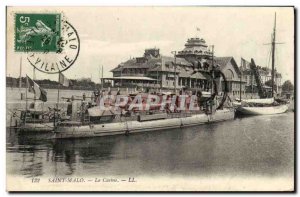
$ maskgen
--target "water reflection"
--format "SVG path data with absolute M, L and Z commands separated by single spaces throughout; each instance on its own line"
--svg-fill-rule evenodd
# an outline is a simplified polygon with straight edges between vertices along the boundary
M 281 174 L 293 175 L 294 153 L 294 140 L 293 113 L 283 114 L 283 115 L 264 117 L 249 117 L 220 123 L 180 129 L 134 134 L 128 136 L 115 136 L 95 138 L 54 140 L 50 138 L 52 134 L 28 134 L 24 135 L 12 130 L 7 130 L 7 169 L 9 174 L 20 174 L 26 177 L 45 176 L 54 176 L 119 175 L 135 176 L 140 175 L 188 175 L 211 176 L 218 174 L 242 175 L 252 174 L 271 176 Z

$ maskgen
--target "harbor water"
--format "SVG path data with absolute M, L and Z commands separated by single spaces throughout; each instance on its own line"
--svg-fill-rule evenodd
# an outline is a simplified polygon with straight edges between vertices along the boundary
M 133 177 L 148 176 L 195 176 L 200 177 L 233 176 L 287 177 L 293 181 L 294 175 L 294 112 L 289 112 L 284 114 L 265 116 L 257 116 L 238 118 L 234 120 L 185 128 L 151 132 L 136 134 L 94 138 L 53 140 L 49 134 L 22 134 L 7 128 L 7 174 L 26 178 L 39 177 L 57 177 L 62 176 L 66 177 L 107 176 L 129 176 Z

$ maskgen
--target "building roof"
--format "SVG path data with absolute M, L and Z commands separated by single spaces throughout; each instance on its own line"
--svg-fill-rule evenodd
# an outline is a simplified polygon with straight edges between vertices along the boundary
M 145 68 L 150 70 L 148 70 L 149 72 L 154 71 L 158 71 L 160 72 L 165 71 L 170 72 L 174 72 L 175 68 L 174 70 L 175 58 L 173 57 L 165 56 L 161 56 L 157 58 L 154 57 L 148 58 L 147 57 L 146 61 L 141 63 L 136 60 L 138 59 L 131 59 L 121 64 L 117 67 L 111 70 L 111 72 L 120 71 L 121 71 L 126 68 Z M 185 58 L 176 58 L 176 65 L 178 65 L 191 66 L 192 64 L 184 59 Z M 177 67 L 175 72 L 180 72 L 178 71 L 177 71 Z
M 178 51 L 178 56 L 192 55 L 197 56 L 204 56 L 202 55 L 208 56 L 212 55 L 212 52 L 208 51 L 208 46 L 203 38 L 195 37 L 196 38 L 192 38 L 188 39 L 185 45 L 185 47 L 182 51 Z
M 221 70 L 223 70 L 226 65 L 230 62 L 231 62 L 231 65 L 232 63 L 234 70 L 235 68 L 235 72 L 239 75 L 241 74 L 241 72 L 238 66 L 233 57 L 215 57 L 215 63 L 219 65 Z
M 179 77 L 183 78 L 187 78 L 204 79 L 208 79 L 212 78 L 210 76 L 207 72 L 200 71 L 196 72 L 191 68 L 185 67 L 186 68 L 180 67 L 179 72 Z
M 191 66 L 191 63 L 190 63 L 183 58 L 176 58 L 176 70 L 175 67 L 175 59 L 174 57 L 162 56 L 161 57 L 161 62 L 153 66 L 148 70 L 149 72 L 153 71 L 168 72 L 172 72 L 176 71 L 176 73 L 178 73 L 180 69 L 180 66 L 177 65 L 190 66 Z
M 153 58 L 149 59 L 146 63 L 140 63 L 136 61 L 138 60 L 134 59 L 130 59 L 125 62 L 118 65 L 119 66 L 111 70 L 111 72 L 117 71 L 121 71 L 125 68 L 149 68 L 149 64 L 156 64 L 154 63 L 159 62 L 159 59 L 157 58 Z
M 193 70 L 190 71 L 184 68 L 181 67 L 177 70 L 179 70 L 179 77 L 186 78 L 190 77 L 191 75 L 191 71 Z
M 123 79 L 132 80 L 136 80 L 151 81 L 155 81 L 157 80 L 149 77 L 145 77 L 131 76 L 123 76 L 121 77 L 112 77 L 102 78 L 105 79 L 111 79 L 109 80 L 116 79 Z
M 194 74 L 190 75 L 191 78 L 200 79 L 207 79 L 207 77 L 205 77 L 203 73 L 199 72 L 195 72 L 197 73 L 192 73 Z
M 221 68 L 227 65 L 228 63 L 229 62 L 230 62 L 233 57 L 215 57 L 214 59 L 216 64 L 218 64 L 222 67 Z

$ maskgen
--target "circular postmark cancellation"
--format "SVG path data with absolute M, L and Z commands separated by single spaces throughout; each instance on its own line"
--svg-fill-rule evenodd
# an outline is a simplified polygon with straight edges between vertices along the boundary
M 38 70 L 44 73 L 53 74 L 65 71 L 73 65 L 79 55 L 80 47 L 80 42 L 78 34 L 75 28 L 66 20 L 61 20 L 61 14 L 30 14 L 16 14 L 15 19 L 16 29 L 15 34 L 15 52 L 26 52 L 28 61 Z

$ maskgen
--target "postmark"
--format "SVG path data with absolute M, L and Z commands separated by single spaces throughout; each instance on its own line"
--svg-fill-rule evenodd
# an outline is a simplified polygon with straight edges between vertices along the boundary
M 15 40 L 15 52 L 23 52 L 27 54 L 27 59 L 31 65 L 35 67 L 38 70 L 45 73 L 53 74 L 65 71 L 74 64 L 79 54 L 80 48 L 80 40 L 76 29 L 66 20 L 60 14 L 16 14 L 15 21 L 16 25 Z M 25 33 L 20 33 L 21 28 Z

